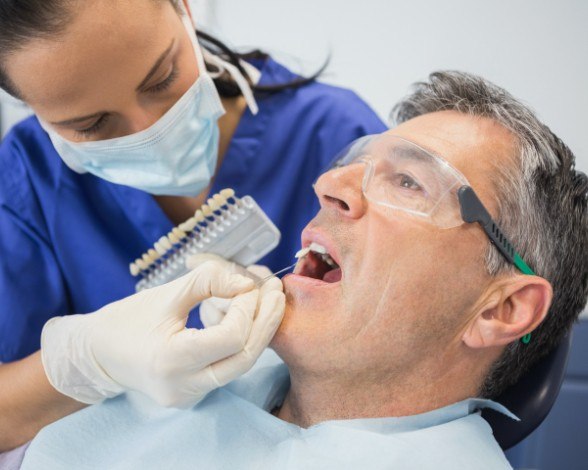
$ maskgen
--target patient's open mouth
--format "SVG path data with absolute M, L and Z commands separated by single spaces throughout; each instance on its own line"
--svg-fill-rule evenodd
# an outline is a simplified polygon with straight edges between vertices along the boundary
M 342 271 L 340 267 L 323 246 L 313 242 L 308 248 L 301 250 L 297 256 L 300 256 L 300 260 L 295 270 L 295 274 L 305 277 L 316 279 L 328 283 L 334 283 L 339 282 L 342 278 Z

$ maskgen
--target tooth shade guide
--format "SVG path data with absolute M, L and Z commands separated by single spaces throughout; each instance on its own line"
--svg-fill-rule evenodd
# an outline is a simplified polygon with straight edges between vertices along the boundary
M 254 264 L 278 245 L 280 237 L 279 231 L 263 211 L 249 195 L 237 199 L 233 190 L 227 189 L 210 197 L 208 201 L 187 220 L 173 229 L 167 235 L 162 237 L 139 259 L 130 265 L 131 274 L 143 276 L 135 286 L 138 291 L 164 284 L 186 273 L 185 261 L 188 256 L 207 252 L 219 255 L 243 265 Z

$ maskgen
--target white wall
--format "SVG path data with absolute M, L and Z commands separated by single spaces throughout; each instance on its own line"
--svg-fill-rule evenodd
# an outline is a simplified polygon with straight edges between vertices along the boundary
M 234 46 L 260 46 L 298 70 L 308 73 L 317 68 L 330 50 L 333 62 L 322 80 L 352 88 L 362 96 L 385 118 L 394 103 L 408 91 L 408 86 L 436 69 L 459 69 L 483 75 L 532 105 L 543 119 L 576 153 L 580 168 L 588 172 L 588 118 L 585 111 L 588 107 L 588 2 L 583 0 L 497 0 L 484 2 L 471 0 L 361 0 L 210 0 L 206 3 L 212 8 L 203 22 Z
M 15 124 L 26 117 L 31 114 L 30 110 L 20 102 L 18 102 L 9 96 L 0 89 L 0 138 Z

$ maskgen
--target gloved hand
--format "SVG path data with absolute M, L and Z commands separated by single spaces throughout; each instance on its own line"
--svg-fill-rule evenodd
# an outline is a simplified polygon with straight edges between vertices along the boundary
M 150 289 L 104 307 L 95 313 L 54 318 L 45 325 L 41 337 L 42 360 L 49 381 L 57 390 L 81 402 L 92 404 L 130 390 L 142 392 L 163 406 L 186 407 L 194 405 L 210 391 L 229 382 L 244 373 L 250 368 L 272 338 L 282 318 L 285 301 L 283 292 L 274 290 L 262 296 L 250 279 L 233 273 L 221 261 L 208 261 L 179 279 L 162 286 Z M 211 296 L 233 298 L 226 316 L 217 326 L 203 330 L 185 329 L 188 313 L 194 305 Z
M 200 317 L 203 325 L 207 328 L 215 326 L 222 322 L 230 307 L 230 300 L 217 297 L 212 297 L 203 301 L 200 306 Z M 281 282 L 277 277 L 273 277 L 264 282 L 260 289 L 261 294 L 263 295 L 273 290 L 283 291 L 283 286 Z M 264 279 L 272 275 L 272 271 L 265 266 L 258 265 L 254 265 L 247 268 L 247 271 L 257 278 Z
M 262 295 L 273 290 L 283 291 L 283 286 L 281 282 L 277 277 L 267 278 L 272 275 L 272 271 L 265 266 L 259 265 L 255 265 L 245 268 L 235 263 L 213 254 L 207 253 L 193 255 L 186 260 L 186 266 L 190 269 L 196 269 L 204 263 L 211 261 L 217 261 L 223 263 L 226 270 L 232 273 L 237 273 L 251 278 L 256 282 L 260 280 L 267 279 L 260 288 Z M 212 297 L 203 301 L 200 306 L 200 318 L 203 325 L 207 328 L 217 325 L 222 321 L 229 309 L 231 300 L 217 297 Z

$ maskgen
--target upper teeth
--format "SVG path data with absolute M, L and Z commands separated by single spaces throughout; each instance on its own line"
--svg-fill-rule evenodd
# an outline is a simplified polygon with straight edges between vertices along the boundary
M 323 246 L 317 243 L 312 242 L 311 245 L 306 248 L 300 250 L 296 253 L 295 257 L 298 259 L 302 258 L 308 255 L 309 252 L 313 252 L 319 254 L 322 259 L 328 264 L 332 267 L 337 267 L 337 265 L 332 258 L 328 253 L 327 249 Z

